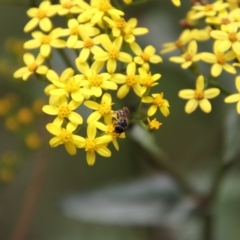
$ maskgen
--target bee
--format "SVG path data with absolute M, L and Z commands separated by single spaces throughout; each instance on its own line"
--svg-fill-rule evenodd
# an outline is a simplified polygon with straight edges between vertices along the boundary
M 123 109 L 116 111 L 114 111 L 114 112 L 116 116 L 116 117 L 112 118 L 115 120 L 115 132 L 120 134 L 121 133 L 122 133 L 127 129 L 128 125 L 129 115 L 130 113 L 128 108 L 127 107 L 123 107 Z

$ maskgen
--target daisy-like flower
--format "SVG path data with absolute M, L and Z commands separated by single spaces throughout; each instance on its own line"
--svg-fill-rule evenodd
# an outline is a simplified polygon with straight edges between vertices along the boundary
M 204 90 L 204 77 L 201 75 L 197 77 L 196 84 L 196 89 L 187 89 L 179 91 L 179 97 L 188 100 L 185 106 L 185 112 L 189 114 L 193 112 L 198 106 L 205 112 L 207 113 L 211 112 L 212 107 L 210 101 L 207 99 L 211 99 L 216 97 L 220 94 L 220 90 L 217 88 L 212 88 Z
M 104 157 L 110 157 L 111 155 L 111 151 L 107 148 L 107 144 L 111 142 L 112 141 L 112 137 L 109 135 L 104 135 L 96 138 L 96 134 L 97 132 L 95 123 L 89 123 L 87 129 L 87 136 L 85 140 L 85 138 L 81 138 L 81 141 L 80 148 L 84 148 L 86 152 L 86 157 L 88 165 L 90 166 L 94 165 L 96 157 L 96 153 Z
M 46 74 L 48 70 L 48 68 L 47 67 L 42 65 L 42 64 L 44 61 L 43 55 L 39 54 L 36 59 L 31 53 L 25 53 L 23 56 L 23 60 L 26 65 L 26 66 L 21 68 L 14 72 L 14 78 L 22 78 L 23 80 L 27 80 L 31 74 L 32 75 L 33 73 L 42 74 Z
M 112 105 L 113 105 L 111 96 L 109 93 L 105 93 L 102 97 L 101 103 L 98 103 L 94 101 L 88 101 L 88 100 L 84 102 L 84 105 L 93 110 L 96 110 L 90 114 L 87 120 L 87 123 L 97 121 L 102 117 L 104 117 L 106 123 L 109 120 L 107 119 L 112 119 Z
M 185 69 L 189 67 L 195 62 L 200 60 L 200 54 L 197 54 L 197 42 L 194 40 L 192 40 L 189 44 L 187 50 L 182 56 L 178 57 L 176 56 L 172 57 L 171 56 L 169 60 L 172 62 L 181 64 L 181 66 L 184 70 Z
M 83 12 L 84 8 L 83 10 L 83 5 L 81 5 L 81 7 L 78 5 L 79 1 L 77 0 L 60 0 L 60 4 L 59 8 L 57 12 L 60 16 L 63 16 L 69 14 L 78 14 L 82 12 Z M 87 3 L 86 5 L 86 9 L 88 7 Z M 84 4 L 84 1 L 82 1 L 83 3 L 81 4 Z
M 59 7 L 56 5 L 51 5 L 51 2 L 49 1 L 43 1 L 39 6 L 39 8 L 31 8 L 27 11 L 27 15 L 32 18 L 26 25 L 24 28 L 24 32 L 28 32 L 35 28 L 38 24 L 41 29 L 42 30 L 47 32 L 51 30 L 52 28 L 52 23 L 50 19 L 50 17 L 54 16 L 56 13 Z
M 133 52 L 135 53 L 136 57 L 134 57 L 134 62 L 140 65 L 148 71 L 149 69 L 149 63 L 157 64 L 158 63 L 162 62 L 162 58 L 159 56 L 155 54 L 155 50 L 156 51 L 154 47 L 150 45 L 144 48 L 144 50 L 142 50 L 140 46 L 135 42 L 134 42 L 130 44 L 130 46 Z
M 79 147 L 82 143 L 84 138 L 77 135 L 73 134 L 73 131 L 76 129 L 77 125 L 75 125 L 70 122 L 70 123 L 67 124 L 66 128 L 63 128 L 53 123 L 47 124 L 46 127 L 49 132 L 54 135 L 53 139 L 52 137 L 49 143 L 51 147 L 56 147 L 60 145 L 64 144 L 66 151 L 71 155 L 75 155 L 76 153 L 76 147 Z
M 147 103 L 152 103 L 152 104 L 148 110 L 148 116 L 151 116 L 155 114 L 158 108 L 159 108 L 160 112 L 166 117 L 168 116 L 170 112 L 169 109 L 169 102 L 165 99 L 163 97 L 163 93 L 159 93 L 161 94 L 152 94 L 152 96 L 146 96 L 142 98 L 142 102 Z
M 102 21 L 104 16 L 111 16 L 109 17 L 117 16 L 119 17 L 124 15 L 124 12 L 121 11 L 115 8 L 111 5 L 110 0 L 92 0 L 91 2 L 91 6 L 79 15 L 78 20 L 80 23 L 90 21 L 93 25 L 98 24 L 102 25 Z
M 45 57 L 45 58 L 48 57 L 51 52 L 51 47 L 58 48 L 63 48 L 66 46 L 66 42 L 64 40 L 58 39 L 60 31 L 62 31 L 58 28 L 51 31 L 48 35 L 41 33 L 43 32 L 37 31 L 33 32 L 32 35 L 34 39 L 28 41 L 24 43 L 24 48 L 27 49 L 32 49 L 39 48 L 40 46 L 40 51 L 41 55 Z
M 139 68 L 138 70 L 140 75 L 139 74 L 140 80 L 140 81 L 142 88 L 142 95 L 144 95 L 148 89 L 149 89 L 159 84 L 158 83 L 157 81 L 160 79 L 161 75 L 162 74 L 156 74 L 152 75 L 151 72 L 145 71 L 147 70 L 143 68 Z
M 161 54 L 164 54 L 175 50 L 176 49 L 182 49 L 185 44 L 189 42 L 192 38 L 192 35 L 190 30 L 189 29 L 185 29 L 180 35 L 178 39 L 174 42 L 168 42 L 163 44 L 163 50 L 160 51 Z
M 213 64 L 211 68 L 211 75 L 215 77 L 217 77 L 221 74 L 223 69 L 229 73 L 234 74 L 236 73 L 236 69 L 230 64 L 227 62 L 233 60 L 235 57 L 235 55 L 233 51 L 230 51 L 226 53 L 224 53 L 228 47 L 226 45 L 221 45 L 221 43 L 220 41 L 215 41 L 214 45 L 213 50 L 214 53 L 210 53 L 206 52 L 201 53 L 201 60 L 208 63 Z
M 194 10 L 196 10 L 196 13 L 191 16 L 191 19 L 198 19 L 204 17 L 209 17 L 214 16 L 219 12 L 227 8 L 230 5 L 227 3 L 225 3 L 221 1 L 217 1 L 211 4 L 201 5 L 196 5 L 191 8 Z
M 72 77 L 65 80 L 67 81 L 63 82 L 52 80 L 52 83 L 58 88 L 50 90 L 49 93 L 51 95 L 62 96 L 66 96 L 68 97 L 70 95 L 74 101 L 82 103 L 85 97 L 88 97 L 92 95 L 92 94 L 91 90 L 84 87 L 83 76 L 79 75 L 76 75 Z
M 126 71 L 126 75 L 120 74 L 112 74 L 112 81 L 118 84 L 122 84 L 122 86 L 118 89 L 117 96 L 117 97 L 121 99 L 125 97 L 132 88 L 134 92 L 135 92 L 137 96 L 141 97 L 142 95 L 143 90 L 141 86 L 140 85 L 140 79 L 139 75 L 136 75 L 136 64 L 133 62 L 132 62 L 128 64 Z
M 122 37 L 120 36 L 118 37 L 112 42 L 107 34 L 103 34 L 102 36 L 101 34 L 101 43 L 103 47 L 106 51 L 105 52 L 102 48 L 98 47 L 94 49 L 94 58 L 96 61 L 107 62 L 106 66 L 109 73 L 114 73 L 117 67 L 117 60 L 121 61 L 122 62 L 128 63 L 132 61 L 132 57 L 130 54 L 123 52 L 120 51 L 122 44 Z
M 81 102 L 77 102 L 73 101 L 73 100 L 68 103 L 67 99 L 65 96 L 61 96 L 63 97 L 58 98 L 57 104 L 56 102 L 55 105 L 47 105 L 43 106 L 42 111 L 50 115 L 56 115 L 58 116 L 54 119 L 53 123 L 58 126 L 61 126 L 65 118 L 66 118 L 71 122 L 74 124 L 78 125 L 83 123 L 83 120 L 81 116 L 77 113 L 72 110 L 74 110 L 80 106 Z
M 179 0 L 171 0 L 174 5 L 178 7 L 181 6 L 181 1 Z
M 117 138 L 125 138 L 125 134 L 124 132 L 120 134 L 118 133 L 116 133 L 115 129 L 115 125 L 111 119 L 108 119 L 106 124 L 105 124 L 101 122 L 96 122 L 96 127 L 102 131 L 105 132 L 105 135 L 108 135 L 112 137 L 112 142 L 116 150 L 119 150 L 119 146 L 117 140 Z
M 235 85 L 238 92 L 230 95 L 228 96 L 224 99 L 225 103 L 236 103 L 234 102 L 238 103 L 236 105 L 236 110 L 239 115 L 240 113 L 240 76 L 237 76 L 235 80 Z
M 229 49 L 230 48 L 238 55 L 240 55 L 240 32 L 238 31 L 238 27 L 232 24 L 229 24 L 227 30 L 228 28 L 228 31 L 214 30 L 210 32 L 211 37 L 215 39 L 223 41 L 219 45 L 220 50 L 221 48 L 225 49 L 225 51 Z
M 102 71 L 103 63 L 95 61 L 90 68 L 85 62 L 84 64 L 78 61 L 79 59 L 78 57 L 76 60 L 76 65 L 79 71 L 84 74 L 83 78 L 84 78 L 83 82 L 85 87 L 90 89 L 93 95 L 99 98 L 102 94 L 102 90 L 117 90 L 118 87 L 117 84 L 110 80 L 111 76 L 110 74 L 105 72 L 101 73 L 100 74 L 101 69 Z
M 155 118 L 152 120 L 151 121 L 148 117 L 147 120 L 149 125 L 149 129 L 153 131 L 159 129 L 159 127 L 163 124 L 155 119 L 157 118 Z

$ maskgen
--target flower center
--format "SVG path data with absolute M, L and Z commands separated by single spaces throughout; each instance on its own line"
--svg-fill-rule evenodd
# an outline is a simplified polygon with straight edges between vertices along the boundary
M 88 79 L 91 86 L 101 86 L 101 85 L 103 81 L 101 76 L 97 74 L 95 74 L 90 76 L 89 75 Z
M 183 41 L 179 39 L 180 40 L 175 41 L 176 48 L 177 46 L 178 48 L 183 46 L 184 45 Z
M 35 72 L 37 70 L 38 66 L 36 63 L 37 62 L 34 62 L 32 63 L 27 66 L 29 71 L 31 72 Z
M 221 20 L 221 24 L 226 25 L 230 23 L 231 21 L 227 18 L 222 18 Z
M 221 53 L 217 54 L 216 58 L 217 56 L 217 61 L 220 65 L 224 65 L 226 61 L 226 60 L 223 54 Z
M 71 1 L 67 1 L 63 3 L 62 2 L 62 7 L 67 9 L 71 9 L 73 5 Z
M 71 111 L 68 105 L 63 106 L 65 105 L 61 106 L 60 105 L 58 112 L 58 116 L 62 118 L 68 117 L 71 112 Z
M 95 151 L 97 147 L 96 144 L 95 139 L 90 139 L 86 138 L 85 146 L 84 146 L 86 151 L 90 152 L 94 152 Z
M 207 4 L 204 9 L 205 12 L 212 11 L 213 9 L 213 5 L 211 4 Z
M 108 12 L 111 8 L 112 10 L 112 7 L 109 1 L 110 0 L 102 0 L 99 2 L 99 6 L 98 9 L 103 12 Z
M 149 54 L 148 54 L 144 52 L 140 55 L 144 62 L 148 62 L 150 57 Z
M 228 37 L 231 42 L 235 42 L 239 39 L 237 39 L 237 34 L 234 32 L 230 32 L 232 33 L 229 33 Z
M 155 98 L 153 102 L 154 105 L 158 106 L 162 106 L 164 104 L 163 93 L 162 93 L 157 96 Z
M 194 98 L 197 100 L 199 100 L 203 98 L 204 96 L 204 94 L 202 90 L 200 90 L 196 89 L 194 94 Z
M 78 26 L 76 26 L 70 29 L 70 34 L 73 35 L 78 35 L 79 33 L 79 31 Z
M 67 130 L 63 128 L 61 131 L 61 135 L 60 133 L 59 137 L 61 141 L 60 144 L 62 144 L 66 143 L 70 141 L 72 137 L 72 133 Z
M 153 85 L 154 81 L 150 72 L 143 80 L 143 86 L 147 86 L 145 87 L 149 88 Z
M 120 18 L 115 21 L 115 22 L 118 29 L 123 30 L 125 28 L 126 24 L 126 22 L 124 18 Z
M 113 49 L 109 51 L 108 54 L 110 59 L 117 59 L 119 55 L 119 51 L 117 49 Z
M 109 114 L 110 112 L 111 114 L 111 105 L 108 104 L 104 102 L 101 102 L 100 107 L 99 105 L 98 112 L 102 115 L 100 116 L 105 116 Z
M 65 85 L 65 90 L 70 93 L 78 91 L 80 87 L 80 82 L 76 81 L 72 81 L 74 80 L 72 78 L 71 81 L 67 82 Z
M 192 55 L 191 53 L 186 53 L 184 57 L 186 61 L 191 61 L 193 56 Z
M 84 43 L 84 47 L 87 48 L 91 49 L 94 45 L 94 44 L 93 40 L 89 38 L 90 39 L 85 40 Z
M 37 18 L 42 19 L 46 16 L 46 11 L 41 9 L 39 9 L 36 16 Z
M 41 44 L 49 44 L 51 41 L 51 37 L 46 35 L 44 35 L 43 37 L 42 35 Z
M 126 84 L 131 87 L 135 85 L 137 83 L 138 79 L 139 78 L 135 75 L 127 75 L 126 78 Z

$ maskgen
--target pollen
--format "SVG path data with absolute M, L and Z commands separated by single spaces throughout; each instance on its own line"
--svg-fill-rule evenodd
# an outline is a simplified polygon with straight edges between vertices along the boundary
M 45 11 L 41 9 L 39 9 L 36 16 L 38 17 L 36 18 L 43 19 L 45 16 L 46 18 L 46 11 Z
M 37 70 L 38 66 L 39 65 L 35 62 L 32 63 L 27 66 L 27 67 L 30 72 L 35 72 Z
M 89 38 L 90 39 L 85 40 L 84 43 L 84 47 L 87 48 L 91 49 L 94 45 L 94 44 L 93 40 Z
M 76 26 L 72 28 L 71 27 L 70 34 L 73 35 L 78 35 L 79 34 L 78 27 Z
M 64 105 L 66 106 L 61 106 L 59 107 L 58 116 L 62 118 L 68 117 L 71 112 L 70 107 L 69 109 L 68 105 Z
M 62 2 L 62 7 L 67 9 L 71 9 L 73 6 L 72 2 L 71 1 L 67 1 L 63 3 Z
M 113 49 L 109 51 L 108 54 L 110 59 L 117 59 L 119 55 L 119 51 L 117 49 Z
M 149 54 L 148 54 L 144 52 L 140 55 L 144 62 L 148 62 L 150 57 Z
M 224 65 L 226 62 L 226 60 L 223 54 L 218 54 L 217 57 L 217 61 L 220 65 Z
M 104 102 L 102 102 L 99 107 L 98 110 L 98 112 L 102 115 L 100 116 L 105 116 L 111 113 L 111 105 Z
M 202 90 L 200 90 L 196 89 L 194 94 L 194 98 L 197 100 L 201 100 L 204 96 L 204 94 Z
M 179 48 L 183 46 L 184 44 L 182 40 L 178 40 L 176 41 L 175 42 L 175 46 Z
M 158 106 L 162 106 L 164 104 L 163 93 L 162 93 L 157 96 L 156 97 L 153 102 L 154 105 Z
M 115 21 L 115 22 L 118 29 L 123 30 L 125 28 L 126 24 L 126 22 L 124 18 L 120 18 Z
M 88 76 L 88 80 L 91 86 L 96 86 L 97 87 L 101 86 L 101 85 L 103 82 L 103 80 L 101 76 L 96 74 L 97 75 L 93 75 L 89 77 Z
M 185 60 L 187 61 L 191 61 L 193 57 L 194 56 L 190 53 L 186 53 L 184 56 Z
M 94 152 L 95 151 L 97 147 L 96 144 L 95 139 L 90 139 L 86 138 L 85 146 L 83 147 L 85 147 L 85 151 L 92 152 Z
M 108 12 L 111 8 L 112 10 L 112 7 L 109 1 L 110 0 L 101 0 L 99 3 L 99 7 L 98 7 L 100 11 L 104 12 Z
M 230 32 L 232 33 L 229 33 L 228 37 L 231 42 L 236 42 L 238 40 L 237 35 L 235 32 Z
M 226 25 L 232 22 L 227 18 L 222 18 L 221 20 L 221 24 Z
M 147 86 L 145 87 L 149 88 L 153 85 L 154 81 L 152 77 L 151 73 L 149 73 L 148 76 L 143 79 L 143 86 Z
M 65 90 L 70 93 L 75 92 L 79 90 L 80 86 L 79 82 L 72 81 L 68 82 L 65 86 Z
M 70 141 L 71 141 L 72 135 L 72 133 L 67 130 L 63 128 L 61 131 L 61 133 L 59 137 L 60 139 L 60 144 L 64 144 Z
M 126 85 L 130 86 L 131 87 L 135 85 L 138 81 L 138 77 L 135 75 L 127 75 L 126 78 Z
M 213 5 L 211 4 L 207 4 L 204 9 L 205 12 L 208 12 L 213 10 Z
M 41 43 L 44 44 L 49 44 L 51 42 L 52 38 L 50 36 L 44 35 L 43 37 L 42 35 Z

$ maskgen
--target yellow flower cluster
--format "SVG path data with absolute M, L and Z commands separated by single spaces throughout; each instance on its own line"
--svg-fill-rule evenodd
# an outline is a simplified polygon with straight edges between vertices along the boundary
M 197 108 L 198 104 L 202 110 L 208 114 L 211 110 L 211 105 L 208 99 L 213 98 L 219 95 L 221 87 L 218 79 L 224 71 L 234 76 L 237 72 L 236 67 L 240 66 L 240 11 L 238 4 L 234 4 L 230 1 L 215 0 L 213 3 L 209 4 L 203 3 L 206 1 L 196 1 L 195 5 L 193 4 L 184 21 L 184 26 L 187 27 L 180 35 L 176 41 L 167 43 L 164 44 L 161 53 L 167 53 L 176 49 L 180 49 L 180 56 L 172 56 L 169 60 L 180 65 L 182 69 L 188 69 L 198 76 L 196 82 L 196 89 L 194 90 L 187 89 L 179 91 L 179 97 L 188 100 L 184 110 L 188 113 L 192 112 Z M 213 46 L 213 52 L 198 52 L 198 44 L 204 41 L 212 42 Z M 202 72 L 198 63 L 198 62 L 202 61 L 211 65 L 210 72 L 210 77 L 204 77 Z M 235 94 L 226 97 L 225 101 L 226 103 L 239 102 L 239 97 Z M 239 75 L 236 78 L 236 85 L 239 93 Z M 240 106 L 237 107 L 237 112 L 240 113 Z M 211 86 L 215 86 L 213 88 L 205 89 Z M 204 26 L 201 28 L 198 26 Z
M 85 150 L 88 165 L 95 164 L 96 153 L 104 157 L 112 156 L 107 144 L 112 142 L 115 148 L 119 149 L 117 138 L 124 138 L 128 122 L 138 122 L 145 125 L 146 129 L 157 130 L 161 124 L 155 119 L 151 121 L 145 117 L 141 119 L 133 118 L 139 113 L 131 114 L 132 119 L 128 119 L 123 110 L 117 111 L 113 109 L 113 92 L 120 99 L 124 98 L 130 91 L 134 92 L 139 99 L 139 105 L 136 109 L 141 109 L 142 103 L 150 103 L 151 105 L 148 111 L 148 116 L 154 115 L 158 108 L 165 117 L 169 114 L 169 102 L 163 98 L 163 93 L 154 93 L 150 96 L 150 89 L 157 85 L 161 76 L 159 73 L 151 74 L 150 69 L 151 64 L 157 64 L 163 61 L 156 53 L 155 48 L 151 45 L 141 48 L 136 41 L 136 36 L 149 33 L 147 28 L 137 27 L 137 19 L 133 18 L 126 20 L 123 12 L 112 5 L 110 0 L 91 0 L 90 2 L 74 0 L 60 0 L 58 4 L 53 4 L 49 1 L 43 1 L 38 8 L 32 8 L 27 11 L 27 15 L 31 18 L 24 28 L 25 32 L 35 31 L 31 32 L 32 39 L 23 43 L 26 50 L 37 49 L 39 53 L 36 57 L 29 52 L 25 53 L 23 59 L 26 66 L 19 69 L 14 73 L 14 77 L 26 80 L 33 74 L 44 77 L 48 80 L 48 85 L 44 91 L 49 97 L 49 104 L 43 107 L 44 113 L 55 116 L 52 123 L 47 124 L 46 128 L 53 136 L 50 141 L 51 148 L 62 144 L 70 155 L 76 154 L 78 148 Z M 64 28 L 54 26 L 52 19 L 55 16 L 66 16 L 66 24 Z M 79 134 L 84 128 L 84 123 L 87 123 L 87 131 L 86 138 Z M 61 60 L 65 61 L 67 68 L 61 69 L 62 62 L 60 62 L 57 54 L 61 55 Z M 122 131 L 116 131 L 116 124 L 121 124 Z M 130 4 L 131 0 L 123 2 Z M 37 26 L 40 30 L 34 30 Z M 119 117 L 124 118 L 120 122 Z

